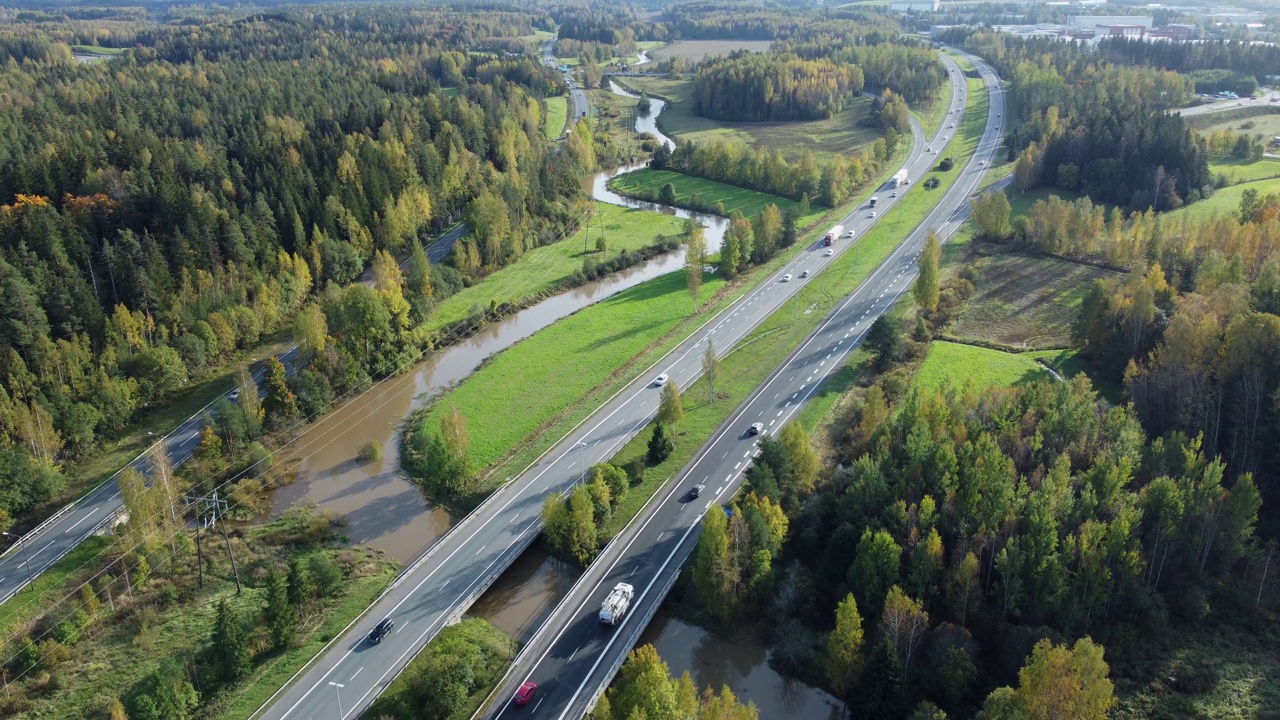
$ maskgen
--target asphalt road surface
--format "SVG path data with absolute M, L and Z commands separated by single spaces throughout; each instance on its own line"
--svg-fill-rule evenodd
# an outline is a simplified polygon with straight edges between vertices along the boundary
M 839 370 L 875 319 L 889 310 L 913 281 L 927 228 L 936 228 L 946 239 L 967 218 L 967 201 L 986 174 L 982 160 L 991 161 L 1000 151 L 1004 98 L 994 71 L 971 56 L 981 71 L 991 98 L 984 134 L 975 155 L 956 182 L 922 224 L 853 294 L 835 308 L 819 327 L 736 412 L 670 487 L 609 545 L 526 647 L 482 716 L 488 718 L 525 718 L 548 719 L 581 718 L 595 700 L 595 692 L 608 682 L 659 605 L 695 544 L 701 516 L 715 504 L 732 498 L 758 450 L 748 430 L 752 423 L 763 423 L 765 433 L 774 434 L 799 413 L 829 375 Z M 619 581 L 633 585 L 636 594 L 628 614 L 615 628 L 601 623 L 597 617 L 602 600 Z M 516 689 L 527 680 L 538 684 L 534 699 L 523 708 L 510 701 Z M 800 269 L 821 270 L 822 253 L 810 251 L 795 264 Z M 694 500 L 689 491 L 696 484 L 706 484 L 702 496 Z M 854 222 L 865 226 L 865 211 Z
M 1280 108 L 1280 90 L 1270 90 L 1260 97 L 1235 99 L 1216 99 L 1204 104 L 1172 111 L 1180 114 L 1184 117 L 1190 117 L 1246 107 L 1259 107 Z
M 585 92 L 573 78 L 573 69 L 563 71 L 564 78 L 569 87 L 573 106 L 573 112 L 566 127 L 571 126 L 573 122 L 580 118 L 587 117 L 591 111 Z M 560 64 L 554 56 L 554 46 L 558 34 L 543 45 L 544 64 L 555 69 L 560 69 Z
M 117 484 L 118 471 L 109 480 L 64 508 L 10 547 L 0 561 L 0 603 L 6 601 L 89 536 L 105 525 L 122 506 Z M 199 434 L 204 424 L 204 417 L 216 400 L 199 410 L 166 436 L 156 439 L 163 442 L 174 466 L 179 467 L 188 460 L 199 442 Z M 426 250 L 431 262 L 438 262 L 446 256 L 454 243 L 465 231 L 465 226 L 459 223 L 434 240 Z M 277 357 L 290 373 L 299 353 L 294 345 Z M 128 465 L 146 473 L 148 464 L 142 454 Z M 234 399 L 235 389 L 229 389 L 222 397 Z M 260 382 L 263 370 L 258 370 L 253 377 Z
M 759 287 L 733 302 L 614 396 L 525 471 L 494 494 L 407 568 L 388 592 L 324 652 L 317 661 L 271 701 L 261 718 L 336 719 L 358 716 L 442 627 L 457 619 L 536 537 L 541 528 L 540 513 L 546 495 L 572 487 L 587 467 L 611 458 L 618 448 L 647 426 L 658 409 L 660 390 L 654 377 L 665 373 L 685 388 L 701 374 L 701 357 L 710 338 L 723 354 L 792 298 L 808 280 L 798 277 L 803 270 L 817 273 L 853 246 L 845 240 L 834 247 L 835 255 L 827 256 L 820 242 L 813 244 Z M 914 183 L 939 157 L 927 151 L 922 130 L 913 124 L 913 145 L 906 166 Z M 861 236 L 874 222 L 866 208 L 859 208 L 841 223 Z M 372 627 L 388 616 L 396 622 L 396 629 L 376 646 L 365 640 Z M 883 218 L 897 201 L 884 192 L 877 210 Z M 953 110 L 963 110 L 961 95 L 953 96 Z M 944 128 L 941 132 L 949 137 L 954 130 Z

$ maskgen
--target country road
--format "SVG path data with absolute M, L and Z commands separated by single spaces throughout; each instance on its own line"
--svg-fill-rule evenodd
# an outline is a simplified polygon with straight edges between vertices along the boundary
M 946 239 L 967 219 L 967 201 L 985 176 L 985 163 L 999 154 L 1004 96 L 995 72 L 975 57 L 967 56 L 979 68 L 990 97 L 986 127 L 975 153 L 961 175 L 930 214 L 857 291 L 836 307 L 815 331 L 725 423 L 670 486 L 621 533 L 587 571 L 521 653 L 480 718 L 578 719 L 588 712 L 667 593 L 696 544 L 701 518 L 716 503 L 727 503 L 737 491 L 758 450 L 755 438 L 747 431 L 752 423 L 763 423 L 765 434 L 774 434 L 799 413 L 831 374 L 838 372 L 876 318 L 888 311 L 913 282 L 927 230 L 934 227 Z M 636 597 L 622 623 L 613 628 L 598 620 L 601 601 L 619 581 L 633 585 Z M 509 701 L 516 689 L 528 680 L 538 684 L 534 702 L 522 708 Z M 809 252 L 796 267 L 820 271 L 821 253 Z M 864 211 L 845 221 L 858 227 L 860 237 L 867 224 Z M 689 491 L 694 484 L 705 484 L 706 491 L 695 501 Z M 914 165 L 912 177 L 919 177 L 928 168 Z M 948 59 L 952 79 L 959 77 L 959 69 Z
M 0 604 L 6 601 L 95 532 L 105 525 L 122 506 L 117 484 L 119 471 L 98 487 L 68 505 L 11 546 L 0 560 Z M 189 459 L 198 443 L 205 416 L 216 400 L 194 413 L 178 427 L 162 438 L 171 461 L 176 468 Z M 466 229 L 460 222 L 435 239 L 426 250 L 431 263 L 439 263 Z M 296 345 L 277 356 L 289 372 L 293 372 L 298 353 Z M 127 465 L 146 473 L 148 464 L 143 453 Z M 233 399 L 236 389 L 230 389 L 219 398 Z M 254 375 L 255 381 L 260 381 L 263 370 L 258 370 Z

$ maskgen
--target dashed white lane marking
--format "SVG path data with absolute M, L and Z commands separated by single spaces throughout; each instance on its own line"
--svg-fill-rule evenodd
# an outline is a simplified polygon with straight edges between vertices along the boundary
M 739 469 L 742 464 L 741 460 L 740 462 L 736 463 L 734 467 L 735 471 Z M 1 581 L 3 579 L 1 578 L 0 578 Z
M 355 679 L 363 669 L 363 666 L 357 670 L 351 677 L 348 682 L 349 682 Z
M 481 546 L 476 552 L 475 555 L 478 556 L 485 548 L 485 546 Z

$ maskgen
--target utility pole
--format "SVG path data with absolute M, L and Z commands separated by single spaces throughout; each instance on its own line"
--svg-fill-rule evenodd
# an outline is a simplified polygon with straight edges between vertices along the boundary
M 187 505 L 196 507 L 197 520 L 196 539 L 198 561 L 200 565 L 200 584 L 203 588 L 203 571 L 202 548 L 200 540 L 200 531 L 203 525 L 215 526 L 220 515 L 222 519 L 222 531 L 227 552 L 237 586 L 237 594 L 242 594 L 242 587 L 238 574 L 238 570 L 227 532 L 225 515 L 228 508 L 228 501 L 220 498 L 215 490 L 210 496 L 188 496 L 184 499 Z M 211 516 L 206 522 L 202 522 L 201 515 L 207 511 Z

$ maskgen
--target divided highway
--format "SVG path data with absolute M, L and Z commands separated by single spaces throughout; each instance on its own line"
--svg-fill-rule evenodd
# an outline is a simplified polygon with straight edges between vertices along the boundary
M 725 503 L 734 496 L 759 449 L 747 430 L 752 423 L 763 423 L 765 433 L 775 433 L 798 414 L 831 373 L 838 371 L 875 319 L 888 310 L 913 281 L 927 229 L 936 228 L 945 240 L 964 222 L 968 215 L 967 201 L 985 176 L 985 166 L 1000 150 L 1004 96 L 995 73 L 978 58 L 967 56 L 979 69 L 991 98 L 985 130 L 973 158 L 933 211 L 858 290 L 836 307 L 816 330 L 725 423 L 679 477 L 605 549 L 522 652 L 480 717 L 493 718 L 579 719 L 593 706 L 599 692 L 607 685 L 674 582 L 696 543 L 701 516 L 716 503 Z M 614 628 L 597 619 L 602 600 L 619 581 L 635 587 L 635 597 L 626 617 Z M 816 272 L 824 267 L 824 255 L 812 248 L 794 263 L 794 268 Z M 526 680 L 538 684 L 535 696 L 526 707 L 512 704 L 512 695 Z M 924 163 L 913 164 L 911 178 L 918 178 L 937 155 L 929 155 Z M 845 222 L 866 230 L 866 211 L 860 211 L 857 218 Z M 688 492 L 694 484 L 705 484 L 706 491 L 696 500 Z M 675 377 L 686 382 L 701 371 L 693 367 L 691 372 Z M 954 79 L 959 73 L 948 59 Z M 741 698 L 750 700 L 749 688 Z
M 122 506 L 117 484 L 118 473 L 89 493 L 68 505 L 10 547 L 0 561 L 0 603 L 5 602 L 28 584 L 30 578 L 37 577 L 108 522 Z M 188 460 L 198 444 L 205 413 L 213 406 L 213 401 L 192 415 L 177 428 L 158 441 L 163 442 L 172 463 L 177 468 Z M 437 263 L 446 256 L 455 242 L 465 232 L 465 226 L 459 223 L 432 242 L 427 251 L 430 262 Z M 277 357 L 291 372 L 298 353 L 294 345 Z M 128 465 L 147 473 L 144 454 L 140 455 Z M 236 390 L 231 389 L 221 397 L 232 399 Z M 254 375 L 256 382 L 261 380 L 262 370 Z
M 563 76 L 570 90 L 573 111 L 566 124 L 566 128 L 570 127 L 576 120 L 589 116 L 590 108 L 585 92 L 573 78 L 573 70 L 563 70 Z M 543 47 L 544 64 L 549 67 L 558 70 L 560 65 L 554 55 L 554 45 L 559 34 L 547 40 Z
M 621 446 L 647 426 L 658 409 L 660 390 L 653 378 L 666 373 L 681 387 L 688 387 L 701 373 L 701 358 L 708 338 L 724 353 L 792 298 L 807 281 L 799 276 L 802 271 L 819 272 L 852 246 L 846 241 L 837 244 L 831 257 L 815 242 L 757 288 L 734 301 L 602 406 L 521 474 L 495 493 L 410 565 L 364 617 L 352 624 L 314 663 L 265 705 L 262 718 L 339 719 L 358 716 L 444 626 L 456 620 L 538 536 L 542 503 L 548 494 L 570 488 L 592 464 L 610 459 Z M 926 151 L 923 131 L 913 122 L 913 146 L 905 167 L 913 178 L 921 177 L 939 157 Z M 860 236 L 875 222 L 864 208 L 845 217 L 842 224 Z M 388 616 L 395 621 L 395 629 L 376 645 L 365 640 L 372 628 Z M 877 211 L 887 215 L 897 199 L 883 196 Z M 963 112 L 963 99 L 956 93 L 951 110 Z

